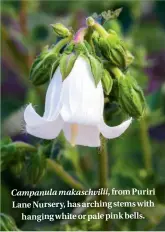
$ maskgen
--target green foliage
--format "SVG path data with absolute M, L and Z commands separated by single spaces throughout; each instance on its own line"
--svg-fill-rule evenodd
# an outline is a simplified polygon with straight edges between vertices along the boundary
M 14 175 L 17 176 L 23 175 L 25 179 L 25 182 L 30 183 L 28 184 L 34 185 L 39 182 L 44 175 L 45 174 L 46 164 L 46 158 L 44 154 L 43 153 L 43 149 L 37 149 L 31 145 L 21 142 L 13 142 L 9 139 L 6 139 L 2 141 L 1 146 L 1 171 L 5 171 L 8 167 Z
M 26 163 L 26 167 L 25 165 L 26 170 L 25 175 L 26 175 L 27 183 L 32 184 L 33 186 L 37 184 L 41 180 L 45 173 L 46 169 L 46 159 L 44 155 L 40 149 L 37 153 L 35 153 L 29 154 L 29 158 Z
M 0 225 L 1 231 L 20 231 L 17 227 L 14 220 L 13 219 L 13 218 L 9 216 L 2 213 L 0 215 Z
M 123 41 L 121 41 L 115 31 L 111 30 L 109 30 L 109 36 L 104 38 L 105 37 L 100 37 L 98 42 L 99 46 L 100 49 L 104 57 L 108 60 L 113 64 L 122 69 L 126 69 L 133 61 L 134 58 L 130 52 L 126 49 L 124 44 Z
M 101 79 L 104 91 L 108 96 L 111 91 L 113 85 L 113 81 L 111 76 L 109 72 L 105 69 L 104 68 L 104 73 L 102 79 Z
M 20 107 L 31 101 L 40 108 L 44 107 L 45 87 L 38 87 L 51 79 L 57 67 L 62 60 L 61 52 L 70 58 L 69 63 L 63 62 L 63 75 L 67 77 L 74 64 L 76 55 L 80 54 L 90 62 L 96 85 L 101 80 L 106 95 L 104 113 L 105 119 L 111 126 L 116 125 L 127 117 L 127 113 L 137 119 L 143 114 L 145 102 L 140 86 L 145 90 L 150 79 L 144 71 L 145 67 L 153 67 L 155 60 L 149 63 L 146 57 L 153 52 L 157 52 L 164 48 L 164 30 L 159 22 L 140 19 L 141 5 L 139 1 L 124 1 L 120 2 L 107 1 L 67 1 L 61 2 L 47 1 L 29 1 L 27 9 L 27 34 L 23 35 L 21 31 L 14 28 L 19 28 L 21 2 L 3 1 L 2 14 L 8 15 L 4 21 L 13 21 L 9 24 L 2 21 L 2 57 L 5 61 L 5 71 L 12 70 L 11 77 L 28 91 L 26 99 L 18 99 L 15 93 L 15 85 L 2 70 L 2 84 L 12 86 L 12 95 L 3 87 L 2 107 L 4 119 L 9 120 L 5 117 L 11 114 Z M 29 189 L 29 186 L 38 189 L 63 189 L 67 188 L 63 181 L 52 172 L 46 170 L 48 157 L 62 166 L 64 170 L 75 179 L 79 180 L 87 187 L 97 188 L 99 179 L 97 153 L 96 148 L 80 147 L 71 147 L 61 134 L 55 141 L 39 141 L 27 135 L 28 143 L 12 142 L 11 138 L 3 138 L 1 142 L 1 168 L 3 181 L 1 195 L 2 211 L 8 215 L 1 214 L 1 230 L 10 231 L 15 231 L 19 230 L 16 225 L 21 225 L 22 230 L 63 230 L 67 231 L 90 230 L 103 230 L 100 220 L 92 220 L 90 223 L 84 220 L 71 222 L 65 221 L 53 223 L 46 222 L 40 223 L 27 221 L 23 222 L 17 211 L 11 209 L 12 197 L 10 193 L 11 188 Z M 164 230 L 164 202 L 165 179 L 164 168 L 165 163 L 164 148 L 164 139 L 161 143 L 158 138 L 150 137 L 153 174 L 149 173 L 145 166 L 139 124 L 134 120 L 128 131 L 119 138 L 108 142 L 108 165 L 110 169 L 108 184 L 109 188 L 113 187 L 121 189 L 136 188 L 156 188 L 155 208 L 140 208 L 116 209 L 132 212 L 139 210 L 146 216 L 146 220 L 111 220 L 111 229 L 124 231 L 159 230 Z M 73 25 L 82 25 L 81 15 L 111 8 L 126 6 L 118 19 L 112 19 L 112 11 L 104 13 L 103 25 L 107 32 L 115 39 L 115 31 L 120 40 L 110 39 L 102 41 L 100 49 L 100 35 L 95 31 L 92 35 L 92 39 L 87 36 L 83 44 L 66 43 L 57 55 L 51 53 L 54 47 L 45 50 L 37 57 L 32 66 L 30 77 L 36 88 L 32 88 L 28 79 L 29 67 L 27 60 L 40 51 L 44 44 L 55 44 L 57 34 L 62 36 L 63 30 L 53 34 L 48 25 L 59 21 L 76 29 Z M 154 127 L 160 127 L 165 121 L 163 101 L 164 96 L 163 87 L 146 97 L 148 106 L 146 110 L 147 116 L 146 120 L 148 124 L 147 133 Z M 117 78 L 111 71 L 111 63 L 119 67 L 123 75 L 128 76 L 125 68 L 129 68 L 131 75 L 126 78 Z M 58 196 L 53 196 L 53 198 L 49 197 L 43 200 L 61 202 L 67 200 L 68 196 L 63 198 Z M 122 28 L 123 22 L 131 23 L 127 13 L 132 15 L 133 22 L 131 30 L 126 31 L 127 25 Z M 116 197 L 117 201 L 127 201 L 136 200 L 131 197 L 123 197 Z M 19 119 L 13 119 L 9 127 L 15 125 Z M 3 134 L 11 133 L 2 125 Z M 65 209 L 65 212 L 77 211 L 80 209 Z M 59 209 L 54 209 L 53 213 L 60 213 Z M 74 201 L 83 201 L 73 196 Z M 139 200 L 145 200 L 147 196 L 142 196 Z M 49 209 L 45 209 L 43 213 L 50 213 Z M 29 213 L 39 213 L 42 211 L 38 210 Z M 161 74 L 156 75 L 158 82 Z M 93 212 L 87 208 L 87 214 Z M 111 195 L 109 201 L 114 200 Z M 8 214 L 16 220 L 16 224 L 12 218 Z M 159 12 L 155 12 L 158 17 Z M 25 201 L 30 200 L 25 197 Z
M 60 62 L 60 69 L 62 76 L 62 77 L 64 81 L 67 76 L 68 76 L 72 69 L 77 58 L 77 55 L 73 53 L 72 53 L 68 55 L 64 53 L 61 57 Z
M 103 66 L 101 62 L 100 63 L 99 59 L 89 54 L 88 57 L 88 58 L 90 62 L 91 69 L 94 79 L 96 87 L 101 79 L 102 79 L 103 75 Z
M 59 63 L 59 59 L 56 53 L 53 52 L 53 50 L 54 49 L 50 50 L 47 48 L 45 48 L 45 49 L 35 60 L 31 68 L 30 75 L 30 79 L 35 86 L 41 85 L 45 83 L 46 82 L 51 79 L 51 73 L 53 73 L 55 71 Z M 53 72 L 52 71 L 53 68 Z

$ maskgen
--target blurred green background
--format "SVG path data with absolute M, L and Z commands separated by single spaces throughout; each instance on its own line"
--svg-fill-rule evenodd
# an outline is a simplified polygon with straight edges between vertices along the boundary
M 2 74 L 1 83 L 2 98 L 1 103 L 2 141 L 8 136 L 14 141 L 23 141 L 34 145 L 39 144 L 45 148 L 46 156 L 59 162 L 70 174 L 88 187 L 95 188 L 98 184 L 98 170 L 97 149 L 78 146 L 74 148 L 70 147 L 61 135 L 57 140 L 49 142 L 38 139 L 24 133 L 23 111 L 26 105 L 30 102 L 37 106 L 37 111 L 42 114 L 44 105 L 45 92 L 48 84 L 35 88 L 29 80 L 29 70 L 34 59 L 44 46 L 55 44 L 57 39 L 49 24 L 60 22 L 75 31 L 85 25 L 85 18 L 95 13 L 99 14 L 103 11 L 112 10 L 123 7 L 117 23 L 107 23 L 107 27 L 114 27 L 129 44 L 135 57 L 134 75 L 145 93 L 148 105 L 147 114 L 143 121 L 134 121 L 126 133 L 119 138 L 108 141 L 109 167 L 109 188 L 128 189 L 133 187 L 140 188 L 156 188 L 156 196 L 151 198 L 155 203 L 156 208 L 142 208 L 138 210 L 146 216 L 146 220 L 113 220 L 111 224 L 111 230 L 125 231 L 134 230 L 141 230 L 145 231 L 154 230 L 165 231 L 165 103 L 165 1 L 123 1 L 119 0 L 85 1 L 11 1 L 1 1 L 1 52 L 2 56 L 1 61 Z M 48 221 L 38 222 L 21 220 L 21 212 L 28 214 L 41 214 L 43 209 L 12 209 L 11 204 L 12 200 L 27 202 L 31 201 L 28 197 L 13 198 L 10 193 L 13 188 L 21 190 L 40 189 L 70 189 L 65 183 L 51 171 L 47 171 L 41 180 L 35 186 L 21 173 L 16 173 L 13 162 L 1 172 L 1 212 L 12 217 L 20 230 L 103 230 L 99 221 L 88 222 L 84 221 L 67 222 L 57 221 L 52 223 Z M 105 113 L 110 123 L 116 123 L 123 117 L 119 112 L 115 112 L 115 108 L 105 104 Z M 69 197 L 54 196 L 34 199 L 48 201 L 66 201 Z M 60 213 L 59 209 L 50 209 L 44 209 L 44 213 Z M 70 200 L 79 201 L 85 200 L 84 198 L 70 196 Z M 132 212 L 134 208 L 122 208 L 114 210 Z M 132 200 L 124 197 L 108 200 Z M 145 196 L 133 200 L 151 199 Z M 65 212 L 70 212 L 74 209 L 68 208 Z M 146 60 L 148 65 L 145 65 Z

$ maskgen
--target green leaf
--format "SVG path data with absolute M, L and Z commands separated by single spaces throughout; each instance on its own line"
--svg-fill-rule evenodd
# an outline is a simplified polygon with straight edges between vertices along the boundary
M 1 163 L 0 161 L 1 165 L 1 171 L 5 170 L 10 162 L 12 162 L 12 160 L 16 159 L 17 156 L 15 156 L 16 154 L 16 148 L 12 143 L 10 144 L 1 145 Z
M 17 227 L 13 218 L 3 213 L 1 213 L 0 216 L 0 225 L 1 231 L 20 231 Z
M 91 69 L 94 79 L 96 87 L 97 87 L 98 84 L 101 79 L 102 79 L 103 75 L 103 66 L 102 64 L 98 59 L 91 55 L 88 55 L 88 56 L 90 63 Z
M 101 79 L 104 91 L 108 96 L 111 91 L 113 83 L 113 80 L 109 73 L 105 68 L 103 74 L 103 75 L 102 79 Z
M 24 157 L 27 151 L 28 152 L 33 152 L 37 149 L 31 145 L 23 142 L 12 142 L 14 143 L 1 144 L 1 171 L 2 171 L 8 167 L 12 167 L 13 164 L 15 170 L 18 169 L 16 170 L 21 170 L 22 162 L 24 161 Z M 19 173 L 17 171 L 15 172 Z
M 77 54 L 76 56 L 74 53 L 69 54 L 71 55 L 63 54 L 60 61 L 60 69 L 62 76 L 63 80 L 65 80 L 65 79 L 70 73 L 72 69 L 77 58 Z
M 27 161 L 25 168 L 26 170 L 25 175 L 26 173 L 26 178 L 27 182 L 33 185 L 37 184 L 41 179 L 44 176 L 46 168 L 46 159 L 40 149 L 37 153 L 33 153 L 29 154 L 29 158 L 28 163 Z

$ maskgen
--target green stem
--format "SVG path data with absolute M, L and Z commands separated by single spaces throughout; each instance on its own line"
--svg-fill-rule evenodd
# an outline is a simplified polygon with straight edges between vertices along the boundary
M 47 164 L 48 168 L 56 173 L 62 180 L 73 188 L 75 189 L 82 190 L 84 189 L 83 185 L 77 181 L 64 170 L 63 167 L 54 161 L 50 159 L 47 159 Z
M 53 52 L 58 53 L 59 53 L 62 48 L 69 42 L 71 41 L 72 37 L 73 36 L 68 36 L 70 37 L 67 37 L 63 39 L 62 39 L 57 43 L 53 49 Z
M 148 128 L 146 119 L 145 117 L 140 120 L 140 131 L 141 143 L 143 152 L 144 162 L 145 167 L 148 172 L 151 172 L 152 170 L 152 157 L 151 148 L 148 132 Z
M 72 187 L 79 190 L 83 190 L 84 188 L 82 184 L 77 181 L 65 171 L 61 165 L 50 159 L 47 159 L 47 165 L 49 169 L 54 171 L 63 181 Z M 36 147 L 35 147 L 32 145 L 22 142 L 13 142 L 15 143 L 11 143 L 13 144 L 18 148 L 20 148 L 18 149 L 24 148 L 29 151 L 37 151 Z
M 109 36 L 108 32 L 98 23 L 91 17 L 88 17 L 86 20 L 87 25 L 90 27 L 91 27 L 97 31 L 100 35 L 101 36 L 105 38 Z
M 122 75 L 123 77 L 123 74 L 121 70 L 117 67 L 116 66 L 112 66 L 111 65 L 110 70 L 113 74 L 116 79 L 119 79 Z
M 98 150 L 99 168 L 99 182 L 100 188 L 108 188 L 108 157 L 106 145 L 106 141 L 104 137 L 102 135 L 101 137 L 101 146 Z M 103 225 L 103 227 L 104 231 L 109 231 L 109 220 L 107 221 L 106 222 L 104 218 Z M 100 198 L 101 201 L 106 202 L 108 201 L 107 196 L 108 195 L 101 195 Z M 105 207 L 101 210 L 103 210 L 104 214 L 109 214 L 108 209 L 109 208 Z
M 34 146 L 27 143 L 21 142 L 13 142 L 12 144 L 16 145 L 14 146 L 20 149 L 22 148 L 27 150 L 30 151 L 37 151 L 37 150 Z
M 93 37 L 93 31 L 90 27 L 88 30 L 88 33 L 87 33 L 85 38 L 91 46 L 93 53 L 96 54 L 95 50 L 95 46 L 94 45 L 92 35 Z

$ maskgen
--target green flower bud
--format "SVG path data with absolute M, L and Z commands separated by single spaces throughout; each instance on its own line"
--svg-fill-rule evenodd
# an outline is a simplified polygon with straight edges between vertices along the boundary
M 70 32 L 68 28 L 66 28 L 63 24 L 59 23 L 55 23 L 57 24 L 52 24 L 50 25 L 54 28 L 53 29 L 57 36 L 62 37 L 67 37 L 71 36 L 72 33 Z
M 43 84 L 52 78 L 52 76 L 59 64 L 60 58 L 60 50 L 71 40 L 72 36 L 60 40 L 52 49 L 45 48 L 41 54 L 36 58 L 31 68 L 30 74 L 30 78 L 32 82 L 35 86 L 41 85 Z
M 128 74 L 125 77 L 124 75 L 118 79 L 119 100 L 120 105 L 123 110 L 131 116 L 135 118 L 139 118 L 142 116 L 143 116 L 146 105 L 145 100 L 143 93 L 143 92 L 140 87 L 137 83 L 135 79 Z
M 1 213 L 0 216 L 0 225 L 1 231 L 20 231 L 17 227 L 13 218 L 3 213 Z
M 29 155 L 29 159 L 27 163 L 26 164 L 26 174 L 27 182 L 33 185 L 37 184 L 42 178 L 44 176 L 46 168 L 46 159 L 44 155 L 42 153 L 40 149 L 37 153 L 32 153 Z
M 134 58 L 134 57 L 128 50 L 124 51 L 126 52 L 125 60 L 126 64 L 126 68 L 127 67 L 133 62 Z
M 109 95 L 109 94 L 111 91 L 113 83 L 113 80 L 109 72 L 105 69 L 104 68 L 103 75 L 103 76 L 101 80 L 102 82 L 103 87 L 105 94 Z
M 101 37 L 100 38 L 98 42 L 99 43 L 99 47 L 103 56 L 113 64 L 120 68 L 125 69 L 131 64 L 134 58 L 131 53 L 127 50 L 126 49 L 123 43 L 114 31 L 110 30 L 110 33 L 107 38 Z
M 51 74 L 52 68 L 54 72 L 59 63 L 59 58 L 58 58 L 56 53 L 53 52 L 53 48 L 52 50 L 43 51 L 35 60 L 31 68 L 30 75 L 30 79 L 35 86 L 38 86 L 43 84 L 48 81 L 51 77 Z
M 96 36 L 93 37 L 95 41 L 95 43 L 98 43 L 99 48 L 103 56 L 108 60 L 114 65 L 120 68 L 125 69 L 130 65 L 133 60 L 133 56 L 128 52 L 124 44 L 120 39 L 116 33 L 116 32 L 112 30 L 108 30 L 108 32 L 99 24 L 91 17 L 89 17 L 86 22 L 89 27 L 93 28 L 93 30 L 98 32 L 99 36 L 99 38 Z

